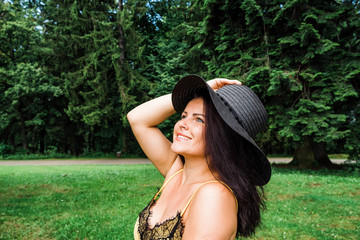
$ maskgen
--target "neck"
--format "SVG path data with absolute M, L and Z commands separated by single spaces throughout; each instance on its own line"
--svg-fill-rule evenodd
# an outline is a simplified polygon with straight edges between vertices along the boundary
M 209 168 L 205 158 L 196 158 L 186 157 L 185 160 L 182 183 L 185 184 L 191 183 L 202 182 L 214 179 L 214 177 Z

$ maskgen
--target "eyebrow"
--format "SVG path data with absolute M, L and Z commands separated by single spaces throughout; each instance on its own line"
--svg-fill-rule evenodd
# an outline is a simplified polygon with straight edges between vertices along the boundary
M 194 113 L 193 116 L 203 116 L 205 119 L 205 115 L 204 114 Z
M 191 114 L 194 116 L 203 116 L 205 119 L 205 115 L 203 114 L 197 113 Z M 183 113 L 188 114 L 186 111 L 183 111 Z

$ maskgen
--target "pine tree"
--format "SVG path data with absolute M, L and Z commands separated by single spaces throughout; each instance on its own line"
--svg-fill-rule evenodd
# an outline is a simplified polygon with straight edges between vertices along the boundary
M 359 55 L 352 53 L 354 49 L 345 46 L 352 43 L 346 33 L 353 27 L 349 17 L 359 15 L 355 10 L 355 5 L 335 1 L 327 2 L 306 2 L 294 1 L 285 3 L 273 21 L 280 24 L 277 33 L 280 46 L 279 62 L 277 67 L 281 72 L 270 73 L 270 90 L 277 95 L 291 97 L 282 100 L 285 104 L 286 114 L 277 114 L 273 126 L 277 126 L 281 135 L 298 143 L 295 153 L 294 160 L 299 162 L 304 167 L 313 166 L 317 163 L 324 165 L 330 164 L 326 151 L 326 144 L 343 139 L 351 134 L 348 127 L 343 127 L 346 123 L 348 114 L 341 106 L 354 98 L 358 98 L 358 94 L 348 76 L 357 71 L 356 62 L 359 62 Z
M 62 91 L 58 86 L 54 85 L 53 79 L 44 72 L 39 63 L 39 56 L 38 45 L 41 40 L 41 35 L 36 24 L 36 10 L 29 7 L 24 7 L 20 1 L 13 1 L 13 3 L 4 3 L 1 5 L 0 32 L 1 60 L 0 74 L 1 78 L 0 83 L 1 101 L 0 116 L 1 122 L 0 126 L 1 140 L 4 144 L 11 145 L 13 150 L 21 146 L 23 150 L 27 150 L 44 152 L 44 134 L 49 117 L 49 113 L 52 109 L 51 104 L 52 100 L 62 95 Z
M 208 72 L 203 61 L 205 56 L 199 47 L 202 42 L 201 23 L 206 14 L 203 11 L 202 1 L 175 0 L 177 1 L 151 1 L 142 3 L 143 15 L 134 19 L 135 26 L 138 26 L 137 30 L 142 33 L 144 48 L 143 54 L 146 68 L 142 69 L 141 73 L 151 84 L 151 89 L 149 96 L 152 98 L 166 94 L 171 92 L 174 86 L 179 79 L 187 74 L 194 73 L 204 75 Z M 172 129 L 178 116 L 174 115 L 171 119 L 165 121 L 160 127 L 168 138 L 172 138 Z M 141 5 L 139 0 L 138 5 Z
M 115 5 L 113 1 L 48 1 L 43 10 L 45 15 L 46 40 L 51 44 L 48 58 L 54 67 L 48 71 L 64 81 L 64 90 L 67 100 L 66 113 L 73 122 L 80 126 L 77 135 L 83 137 L 89 151 L 113 151 L 122 147 L 124 151 L 126 147 L 126 114 L 147 91 L 146 82 L 136 71 L 141 64 L 141 50 L 140 45 L 141 41 L 137 33 L 133 29 L 131 19 L 134 4 L 129 0 L 126 5 L 122 5 L 122 1 Z
M 358 65 L 359 61 L 358 48 L 358 32 L 359 20 L 354 20 L 359 18 L 357 2 L 337 1 L 324 2 L 320 1 L 277 1 L 269 2 L 250 0 L 245 1 L 209 1 L 207 5 L 210 11 L 206 22 L 207 30 L 206 38 L 208 53 L 211 58 L 207 63 L 210 71 L 217 75 L 238 78 L 253 89 L 263 99 L 270 115 L 269 131 L 265 134 L 269 141 L 280 142 L 282 146 L 286 146 L 296 148 L 294 158 L 300 165 L 305 167 L 330 163 L 326 151 L 326 144 L 336 142 L 349 136 L 349 127 L 344 127 L 350 112 L 344 108 L 343 104 L 351 104 L 352 112 L 356 107 L 351 101 L 360 99 L 358 93 L 354 87 L 354 82 L 358 77 Z M 291 145 L 284 142 L 292 141 Z

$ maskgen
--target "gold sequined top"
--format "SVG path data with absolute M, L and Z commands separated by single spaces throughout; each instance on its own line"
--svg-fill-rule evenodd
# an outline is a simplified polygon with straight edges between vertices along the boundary
M 156 224 L 153 228 L 150 228 L 148 221 L 152 214 L 151 207 L 155 204 L 160 193 L 174 176 L 183 171 L 182 168 L 169 178 L 163 185 L 150 202 L 139 215 L 135 225 L 134 232 L 134 236 L 135 240 L 162 240 L 169 239 L 173 240 L 182 239 L 183 232 L 185 227 L 182 218 L 184 214 L 191 202 L 196 193 L 199 189 L 203 185 L 208 183 L 219 182 L 223 184 L 232 192 L 232 191 L 225 183 L 218 181 L 210 181 L 200 184 L 195 191 L 188 202 L 183 211 L 179 212 L 172 218 L 168 219 L 160 224 Z

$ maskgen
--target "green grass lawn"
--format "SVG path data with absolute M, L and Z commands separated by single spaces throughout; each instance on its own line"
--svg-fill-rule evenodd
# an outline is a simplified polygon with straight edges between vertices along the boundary
M 96 165 L 90 165 L 80 166 L 0 166 L 0 239 L 132 239 L 133 227 L 139 212 L 145 207 L 162 183 L 162 177 L 152 165 Z M 270 183 L 266 186 L 267 198 L 267 209 L 263 215 L 263 223 L 253 239 L 360 239 L 360 182 L 359 173 L 342 171 L 303 171 L 279 168 L 273 168 L 273 175 Z

